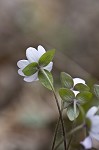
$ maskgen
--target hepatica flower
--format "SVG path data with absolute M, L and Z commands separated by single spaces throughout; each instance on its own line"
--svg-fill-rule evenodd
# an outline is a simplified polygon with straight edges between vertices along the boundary
M 92 147 L 93 143 L 92 145 L 92 139 L 95 139 L 99 141 L 99 115 L 96 115 L 97 110 L 98 112 L 98 107 L 94 106 L 91 108 L 90 108 L 86 115 L 86 119 L 87 117 L 89 119 L 91 124 L 89 130 L 89 136 L 88 136 L 84 139 L 85 140 L 80 143 L 87 149 L 93 148 Z
M 91 99 L 92 95 L 89 91 L 90 90 L 88 86 L 86 85 L 84 80 L 79 78 L 74 78 L 74 79 L 68 74 L 64 72 L 62 72 L 61 75 L 61 80 L 63 88 L 60 88 L 59 93 L 59 94 L 63 101 L 64 108 L 67 108 L 67 114 L 68 118 L 72 121 L 78 117 L 79 113 L 79 105 L 82 105 L 87 102 Z
M 18 68 L 19 66 L 18 74 L 24 77 L 24 81 L 28 82 L 37 81 L 39 77 L 38 77 L 41 70 L 44 70 L 50 72 L 52 69 L 53 64 L 52 60 L 55 52 L 55 50 L 51 50 L 46 52 L 44 48 L 40 45 L 39 45 L 37 49 L 36 49 L 32 47 L 27 48 L 26 53 L 26 55 L 27 59 L 25 60 L 19 60 L 17 63 Z

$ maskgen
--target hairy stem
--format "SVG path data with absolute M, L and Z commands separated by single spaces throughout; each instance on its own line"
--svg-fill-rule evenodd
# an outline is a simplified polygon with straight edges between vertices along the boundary
M 86 124 L 86 120 L 85 117 L 86 119 L 85 112 L 82 106 L 78 105 L 79 108 L 81 112 L 83 121 L 83 124 Z M 88 136 L 87 135 L 87 131 L 85 126 L 84 131 L 84 137 Z
M 73 135 L 72 133 L 68 143 L 67 148 L 67 150 L 69 150 L 69 148 L 72 142 L 73 136 Z M 75 128 L 76 124 L 76 118 L 75 121 L 74 121 L 72 126 L 72 130 Z
M 73 137 L 73 135 L 71 135 L 69 142 L 67 146 L 67 150 L 69 150 Z
M 43 74 L 44 74 L 50 85 L 54 95 L 57 106 L 60 117 L 60 119 L 62 127 L 63 134 L 64 146 L 64 150 L 66 150 L 66 137 L 64 125 L 61 111 L 59 103 L 56 95 L 54 87 L 46 73 L 42 68 L 41 70 Z
M 58 109 L 60 117 L 62 128 L 63 134 L 64 146 L 64 150 L 66 150 L 66 135 L 65 131 L 64 124 L 62 116 L 62 114 L 59 104 L 58 100 L 56 96 L 55 92 L 53 92 L 56 102 Z
M 54 134 L 52 146 L 51 150 L 54 150 L 54 148 L 56 140 L 58 130 L 60 121 L 60 117 L 59 115 L 58 121 L 56 125 L 56 126 Z M 61 112 L 62 114 L 64 107 L 63 109 L 63 105 L 61 105 L 62 109 L 61 107 Z
M 54 150 L 55 143 L 56 141 L 57 133 L 60 121 L 60 117 L 59 116 L 58 122 L 57 122 L 54 135 L 53 140 L 52 146 L 51 150 Z
M 67 134 L 67 137 L 71 135 L 77 131 L 81 129 L 86 125 L 84 124 L 82 124 L 78 126 L 71 131 Z M 63 143 L 63 138 L 57 145 L 54 149 L 55 150 L 57 150 L 59 146 Z

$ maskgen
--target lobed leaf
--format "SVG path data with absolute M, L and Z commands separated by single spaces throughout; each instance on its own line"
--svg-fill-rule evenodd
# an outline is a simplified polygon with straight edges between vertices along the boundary
M 66 102 L 71 102 L 75 97 L 75 96 L 72 90 L 66 88 L 63 88 L 59 89 L 59 94 L 63 101 Z
M 84 91 L 89 91 L 90 89 L 87 85 L 80 83 L 79 83 L 75 85 L 74 88 L 76 90 L 81 92 Z
M 26 76 L 30 76 L 37 72 L 38 68 L 37 70 L 38 63 L 34 62 L 30 64 L 25 67 L 22 71 Z
M 45 70 L 44 71 L 43 73 L 41 70 L 40 70 L 38 74 L 38 77 L 43 86 L 44 86 L 50 90 L 52 90 L 53 82 L 53 77 L 51 73 L 49 71 Z M 52 86 L 51 87 L 51 85 L 52 85 Z
M 61 82 L 63 87 L 71 89 L 72 88 L 74 83 L 72 77 L 68 74 L 64 72 L 61 72 Z
M 94 87 L 94 93 L 98 99 L 99 97 L 99 85 L 95 84 Z
M 73 121 L 78 117 L 79 113 L 79 109 L 76 104 L 76 112 L 74 112 L 74 108 L 72 104 L 71 107 L 70 105 L 67 109 L 67 115 L 70 121 Z
M 87 92 L 83 91 L 85 92 L 78 93 L 76 97 L 76 101 L 77 99 L 79 103 L 82 104 L 83 104 L 89 101 L 89 99 L 90 101 L 92 97 L 92 93 L 91 92 Z
M 65 110 L 68 106 L 69 107 L 72 102 L 65 102 L 67 101 L 63 102 L 63 107 Z
M 40 66 L 44 66 L 43 67 L 48 65 L 52 60 L 54 56 L 55 52 L 54 48 L 53 50 L 48 51 L 41 56 L 38 63 L 39 63 Z

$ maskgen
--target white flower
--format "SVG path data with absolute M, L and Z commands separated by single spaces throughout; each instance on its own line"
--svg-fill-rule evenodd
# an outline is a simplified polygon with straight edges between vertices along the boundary
M 99 142 L 99 115 L 95 115 L 98 110 L 98 107 L 94 106 L 91 108 L 90 108 L 86 115 L 86 119 L 87 117 L 91 122 L 91 126 L 89 132 L 89 136 L 84 139 L 85 140 L 80 143 L 87 149 L 93 148 L 92 147 L 92 143 L 93 145 L 92 140 L 93 139 L 98 140 Z
M 38 71 L 34 74 L 30 76 L 26 76 L 22 71 L 25 67 L 31 63 L 36 62 L 38 62 L 41 56 L 45 53 L 47 52 L 45 50 L 40 44 L 37 49 L 36 49 L 32 47 L 27 48 L 26 53 L 27 60 L 19 60 L 17 63 L 18 68 L 19 66 L 18 74 L 24 77 L 24 81 L 29 82 L 35 81 L 38 80 Z M 46 66 L 42 68 L 45 69 L 49 71 L 51 71 L 52 70 L 53 62 L 51 62 Z
M 84 80 L 80 78 L 74 78 L 73 80 L 74 84 L 73 88 L 71 90 L 74 92 L 75 96 L 80 92 L 78 91 L 73 90 L 73 89 L 75 85 L 81 83 L 85 85 L 86 85 Z

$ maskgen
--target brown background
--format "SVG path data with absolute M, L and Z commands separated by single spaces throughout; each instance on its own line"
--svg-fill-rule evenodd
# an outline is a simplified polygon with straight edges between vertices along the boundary
M 57 110 L 52 93 L 45 89 L 39 82 L 35 83 L 25 83 L 21 77 L 17 73 L 18 69 L 16 65 L 17 61 L 21 59 L 25 59 L 25 50 L 30 46 L 36 47 L 40 44 L 48 50 L 54 48 L 56 49 L 56 52 L 54 60 L 54 66 L 53 73 L 55 80 L 57 86 L 59 79 L 59 75 L 61 71 L 64 71 L 71 74 L 74 77 L 80 77 L 86 80 L 91 83 L 95 80 L 99 80 L 99 12 L 99 1 L 97 0 L 49 0 L 0 0 L 0 150 L 47 150 L 50 144 L 51 144 L 53 123 L 57 120 Z

